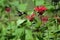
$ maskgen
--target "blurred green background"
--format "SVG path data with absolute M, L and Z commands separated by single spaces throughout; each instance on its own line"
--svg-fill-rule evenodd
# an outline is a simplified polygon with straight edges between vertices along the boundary
M 60 24 L 59 24 L 57 19 L 54 19 L 54 17 L 56 15 L 60 17 L 60 2 L 59 1 L 55 2 L 51 0 L 0 0 L 0 40 L 60 40 Z M 44 14 L 43 14 L 44 16 L 49 16 L 50 18 L 49 18 L 49 21 L 44 25 L 41 26 L 41 20 L 39 19 L 39 17 L 38 17 L 38 13 L 35 12 L 35 13 L 37 16 L 35 17 L 35 20 L 32 22 L 29 21 L 29 20 L 26 19 L 26 17 L 25 17 L 26 15 L 24 14 L 22 16 L 18 16 L 18 13 L 17 10 L 21 11 L 21 12 L 26 12 L 27 13 L 27 15 L 31 15 L 33 11 L 34 12 L 34 7 L 43 5 L 46 6 L 48 10 L 46 12 L 44 12 Z M 6 10 L 5 10 L 6 7 L 9 7 L 10 8 L 10 12 L 6 12 Z M 57 9 L 57 11 L 55 11 Z M 37 31 L 35 31 L 36 29 Z M 35 23 L 35 24 L 32 24 Z M 37 20 L 35 21 L 35 20 Z M 57 3 L 57 4 L 56 3 Z M 56 4 L 56 5 L 55 4 Z

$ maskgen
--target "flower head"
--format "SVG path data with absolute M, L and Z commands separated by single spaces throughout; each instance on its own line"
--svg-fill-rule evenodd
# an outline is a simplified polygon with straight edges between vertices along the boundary
M 33 9 L 41 15 L 48 9 L 44 6 L 38 6 Z
M 38 6 L 33 9 L 37 12 L 39 11 L 39 6 Z
M 48 17 L 46 16 L 45 16 L 41 18 L 41 20 L 44 24 L 45 23 L 48 21 Z
M 31 21 L 33 21 L 33 20 L 35 16 L 35 14 L 30 15 L 26 16 L 27 19 Z
M 8 7 L 6 7 L 5 10 L 6 12 L 10 12 L 11 9 Z
M 33 19 L 35 16 L 34 12 L 31 16 Z

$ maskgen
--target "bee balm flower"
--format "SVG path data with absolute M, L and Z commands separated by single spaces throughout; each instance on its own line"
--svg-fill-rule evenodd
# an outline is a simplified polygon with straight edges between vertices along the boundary
M 48 9 L 44 6 L 38 6 L 33 9 L 41 15 Z
M 46 16 L 45 16 L 41 18 L 41 20 L 44 24 L 45 23 L 48 21 L 48 17 Z
M 33 21 L 33 20 L 35 16 L 34 12 L 32 15 L 30 15 L 26 16 L 27 19 L 31 21 Z
M 8 7 L 6 7 L 5 10 L 6 12 L 10 12 L 11 9 Z

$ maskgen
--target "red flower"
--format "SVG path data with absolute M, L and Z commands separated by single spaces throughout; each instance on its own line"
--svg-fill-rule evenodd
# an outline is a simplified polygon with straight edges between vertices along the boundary
M 33 9 L 38 12 L 39 10 L 39 6 L 38 6 Z
M 31 21 L 33 21 L 33 20 L 35 16 L 35 14 L 30 15 L 26 16 L 27 19 Z
M 38 6 L 33 9 L 41 15 L 48 9 L 44 6 Z
M 31 16 L 33 19 L 35 16 L 34 12 Z
M 32 16 L 27 15 L 29 16 L 26 16 L 27 19 L 32 20 L 31 17 Z
M 48 17 L 46 16 L 45 16 L 41 18 L 41 20 L 44 24 L 45 23 L 48 21 Z
M 11 9 L 8 7 L 4 9 L 8 12 L 10 12 Z

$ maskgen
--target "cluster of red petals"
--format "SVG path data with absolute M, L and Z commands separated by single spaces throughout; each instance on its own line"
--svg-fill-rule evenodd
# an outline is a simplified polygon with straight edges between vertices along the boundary
M 44 24 L 45 23 L 48 21 L 48 16 L 45 16 L 41 18 L 41 20 Z
M 42 15 L 44 12 L 45 11 L 48 9 L 44 6 L 38 6 L 34 8 L 34 10 Z
M 7 11 L 5 12 L 10 12 L 11 9 L 8 7 L 4 9 Z
M 31 21 L 33 21 L 33 20 L 35 16 L 34 12 L 32 15 L 30 15 L 26 16 L 27 19 Z

